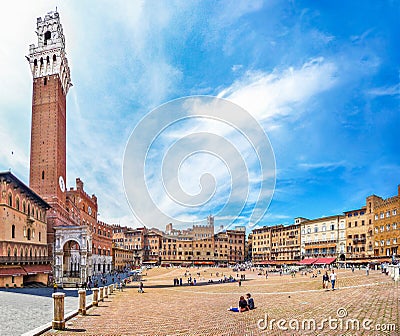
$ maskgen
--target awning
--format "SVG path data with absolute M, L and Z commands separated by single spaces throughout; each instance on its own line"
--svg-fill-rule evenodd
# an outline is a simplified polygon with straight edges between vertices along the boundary
M 272 261 L 266 260 L 265 261 L 255 262 L 253 263 L 256 265 L 273 265 L 277 262 L 270 260 Z
M 307 258 L 302 260 L 297 264 L 302 265 L 311 265 L 315 263 L 318 259 L 316 258 Z
M 297 261 L 293 260 L 264 260 L 266 261 L 256 262 L 253 264 L 257 265 L 292 265 L 298 263 Z
M 17 267 L 0 267 L 0 276 L 16 276 L 25 275 L 27 274 L 25 270 L 21 267 L 19 266 L 15 266 Z
M 313 264 L 319 265 L 323 265 L 328 264 L 328 265 L 334 262 L 335 262 L 336 258 L 332 257 L 333 258 L 318 258 L 316 262 Z
M 216 264 L 212 261 L 196 261 L 195 260 L 194 265 L 213 265 Z
M 31 275 L 35 274 L 46 273 L 44 274 L 52 273 L 52 269 L 51 265 L 47 264 L 43 264 L 45 265 L 24 265 L 23 267 L 27 274 Z

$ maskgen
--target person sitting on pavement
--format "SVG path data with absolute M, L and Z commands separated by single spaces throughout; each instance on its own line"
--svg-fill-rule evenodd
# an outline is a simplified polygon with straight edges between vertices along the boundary
M 240 312 L 244 312 L 249 310 L 248 304 L 244 297 L 245 296 L 241 296 L 239 302 L 239 310 Z
M 252 298 L 250 293 L 248 293 L 246 294 L 247 300 L 247 302 L 249 310 L 253 310 L 255 307 L 254 303 L 254 299 Z

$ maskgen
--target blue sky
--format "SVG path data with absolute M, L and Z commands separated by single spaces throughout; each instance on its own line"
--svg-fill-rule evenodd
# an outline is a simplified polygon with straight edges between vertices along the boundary
M 35 27 L 37 18 L 58 7 L 66 39 L 66 48 L 74 86 L 70 89 L 67 102 L 68 124 L 67 186 L 74 186 L 75 177 L 80 176 L 88 193 L 98 195 L 100 220 L 132 226 L 140 225 L 131 212 L 125 197 L 122 179 L 122 160 L 126 144 L 133 129 L 144 116 L 159 105 L 174 99 L 190 95 L 212 95 L 227 99 L 244 108 L 262 125 L 270 140 L 276 159 L 276 188 L 269 208 L 260 225 L 290 223 L 298 216 L 310 218 L 336 214 L 364 205 L 366 196 L 373 194 L 387 197 L 395 194 L 400 180 L 399 102 L 400 14 L 399 1 L 112 1 L 15 1 L 2 5 L 3 15 L 0 25 L 0 80 L 3 84 L 0 93 L 0 109 L 1 123 L 0 170 L 11 170 L 24 181 L 28 183 L 32 81 L 26 57 L 29 44 L 36 43 Z M 216 224 L 224 224 L 216 209 L 203 209 L 197 214 L 190 213 L 191 220 L 203 219 L 210 211 L 216 215 Z

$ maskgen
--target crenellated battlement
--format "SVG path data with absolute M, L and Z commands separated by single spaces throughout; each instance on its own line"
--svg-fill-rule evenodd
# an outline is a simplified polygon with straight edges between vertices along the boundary
M 36 32 L 38 40 L 36 45 L 32 43 L 29 47 L 29 55 L 26 57 L 30 65 L 31 71 L 34 79 L 47 76 L 58 75 L 60 79 L 65 95 L 67 94 L 69 89 L 72 85 L 70 75 L 70 70 L 69 68 L 65 50 L 65 39 L 58 12 L 50 12 L 42 19 L 41 17 L 37 18 L 37 27 Z

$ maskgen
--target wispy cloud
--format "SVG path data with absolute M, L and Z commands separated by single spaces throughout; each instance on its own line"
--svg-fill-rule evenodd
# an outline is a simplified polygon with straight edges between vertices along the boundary
M 400 83 L 397 84 L 392 86 L 380 87 L 371 89 L 367 91 L 367 95 L 368 94 L 372 96 L 398 96 L 400 93 Z

